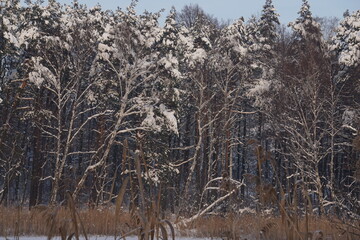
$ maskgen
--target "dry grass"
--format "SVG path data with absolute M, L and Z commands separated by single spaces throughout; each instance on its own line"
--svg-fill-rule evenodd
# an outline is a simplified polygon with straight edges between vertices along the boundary
M 278 239 L 276 240 L 286 239 L 285 226 L 282 222 L 281 217 L 271 217 L 259 216 L 250 214 L 220 216 L 212 215 L 200 218 L 188 225 L 186 229 L 178 229 L 179 233 L 184 236 L 201 237 L 219 237 L 225 239 Z M 20 208 L 10 208 L 0 207 L 0 236 L 35 235 L 43 235 L 48 236 L 50 230 L 55 235 L 61 235 L 60 230 L 66 226 L 67 234 L 73 233 L 72 218 L 67 207 L 61 207 L 49 208 L 45 206 L 40 206 L 31 210 Z M 129 212 L 119 211 L 118 217 L 115 216 L 116 207 L 111 205 L 96 209 L 77 209 L 79 216 L 83 223 L 85 231 L 88 235 L 103 235 L 114 236 L 116 228 L 119 236 L 139 227 L 132 216 Z M 323 234 L 323 238 L 317 238 L 313 236 L 307 239 L 329 239 L 338 240 L 347 239 L 351 240 L 360 239 L 360 230 L 350 226 L 359 226 L 359 223 L 343 223 L 335 218 L 321 218 L 311 217 L 308 224 L 310 233 Z M 305 239 L 306 226 L 304 217 L 299 219 L 299 232 L 304 235 L 300 239 Z M 79 234 L 83 235 L 80 227 Z M 161 233 L 162 227 L 158 227 Z M 168 225 L 163 222 L 162 226 Z M 54 226 L 50 225 L 54 222 Z
M 212 216 L 200 218 L 195 221 L 185 229 L 181 229 L 180 232 L 183 235 L 201 237 L 217 237 L 225 239 L 273 239 L 275 240 L 290 239 L 286 237 L 286 228 L 282 221 L 281 217 L 271 217 L 257 216 L 253 214 L 244 214 L 240 215 L 230 215 L 226 217 L 220 216 Z M 299 218 L 299 224 L 300 236 L 296 239 L 301 239 L 305 240 L 312 239 L 323 240 L 327 239 L 338 240 L 347 239 L 351 240 L 360 239 L 360 233 L 359 229 L 351 228 L 353 229 L 347 228 L 350 224 L 345 224 L 332 218 L 318 218 L 314 217 L 308 220 L 309 234 L 307 239 L 305 235 L 306 229 L 306 222 L 305 218 Z M 343 229 L 349 229 L 346 231 Z M 357 224 L 359 227 L 359 222 Z
M 60 229 L 67 230 L 67 234 L 76 233 L 73 224 L 73 218 L 69 212 L 69 207 L 53 207 L 39 206 L 34 208 L 30 211 L 25 208 L 6 208 L 0 206 L 0 236 L 34 235 L 43 235 L 48 236 L 51 231 L 53 235 L 61 235 Z M 84 227 L 85 232 L 89 235 L 114 235 L 115 229 L 115 206 L 110 206 L 106 208 L 90 209 L 77 209 L 78 214 Z M 130 230 L 131 217 L 129 213 L 125 212 L 120 212 L 118 219 L 118 227 L 124 231 Z M 81 223 L 77 221 L 77 222 L 80 227 L 78 231 L 80 235 L 84 235 L 81 229 Z
M 151 183 L 147 192 L 142 177 L 142 172 L 150 179 L 147 165 L 142 150 L 141 139 L 143 135 L 139 135 L 139 150 L 135 156 L 135 174 L 128 175 L 124 180 L 116 199 L 115 207 L 111 205 L 102 209 L 92 210 L 83 210 L 76 208 L 74 200 L 69 191 L 66 194 L 67 207 L 45 206 L 40 206 L 34 207 L 31 211 L 21 208 L 0 208 L 0 236 L 39 235 L 46 235 L 50 239 L 55 236 L 61 236 L 62 240 L 74 238 L 78 240 L 81 234 L 87 240 L 89 235 L 103 235 L 114 236 L 114 239 L 125 239 L 126 236 L 133 235 L 137 235 L 140 240 L 169 239 L 175 240 L 175 232 L 172 223 L 162 218 L 160 213 L 161 187 L 156 188 L 158 194 L 149 194 L 155 193 L 155 189 Z M 122 204 L 129 184 L 129 188 L 131 198 L 130 213 L 126 213 L 122 211 Z M 132 172 L 131 162 L 125 153 L 124 157 L 127 161 L 130 172 Z

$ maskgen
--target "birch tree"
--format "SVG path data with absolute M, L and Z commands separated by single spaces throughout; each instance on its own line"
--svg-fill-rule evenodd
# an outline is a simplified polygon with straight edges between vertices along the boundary
M 32 57 L 33 70 L 29 73 L 29 81 L 40 89 L 44 89 L 45 96 L 50 102 L 45 109 L 34 110 L 34 114 L 40 114 L 44 116 L 46 120 L 38 125 L 42 133 L 52 144 L 48 153 L 48 165 L 53 166 L 53 171 L 49 177 L 45 176 L 43 180 L 51 179 L 52 189 L 50 199 L 51 205 L 56 203 L 65 172 L 67 174 L 70 169 L 66 167 L 71 159 L 83 154 L 92 156 L 93 150 L 83 151 L 79 151 L 76 145 L 81 133 L 83 132 L 87 124 L 102 115 L 109 114 L 109 111 L 99 112 L 93 110 L 97 107 L 91 104 L 91 92 L 95 87 L 94 85 L 96 80 L 91 73 L 92 66 L 96 53 L 95 39 L 100 35 L 98 26 L 102 19 L 97 16 L 93 16 L 83 7 L 74 2 L 74 6 L 66 6 L 65 10 L 59 8 L 56 14 L 53 9 L 49 9 L 55 14 L 58 16 L 57 23 L 51 24 L 58 24 L 58 30 L 57 34 L 51 31 L 44 30 L 36 48 L 38 56 Z M 44 8 L 42 14 L 46 15 L 50 11 Z M 56 4 L 50 7 L 61 7 Z M 82 41 L 86 41 L 87 45 L 83 44 Z

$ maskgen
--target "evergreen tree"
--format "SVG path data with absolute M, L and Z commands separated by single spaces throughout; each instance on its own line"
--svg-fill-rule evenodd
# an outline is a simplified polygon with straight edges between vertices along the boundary
M 315 20 L 312 16 L 312 14 L 310 10 L 310 6 L 307 0 L 303 0 L 303 3 L 299 12 L 298 11 L 299 16 L 295 22 L 289 23 L 289 25 L 292 29 L 294 33 L 294 37 L 296 44 L 299 47 L 298 52 L 304 51 L 309 54 L 312 51 L 317 51 L 318 53 L 323 50 L 323 42 L 321 30 L 320 26 Z M 309 45 L 310 43 L 312 47 L 310 50 Z
M 360 47 L 360 41 L 359 37 L 360 29 L 359 23 L 360 19 L 360 12 L 359 10 L 346 17 L 340 24 L 333 39 L 334 41 L 332 47 L 337 52 L 339 64 L 344 68 L 347 67 L 355 68 L 355 69 L 359 67 L 360 63 L 359 57 Z
M 278 18 L 279 14 L 277 14 L 275 9 L 272 3 L 272 0 L 266 0 L 266 2 L 264 6 L 263 5 L 262 15 L 261 15 L 257 33 L 258 35 L 256 38 L 260 44 L 262 44 L 265 49 L 263 50 L 272 49 L 273 49 L 278 37 L 278 35 L 276 31 L 279 24 L 279 20 Z
M 267 0 L 263 7 L 262 14 L 259 20 L 253 19 L 248 23 L 249 33 L 249 51 L 251 55 L 251 67 L 253 70 L 253 78 L 254 78 L 250 84 L 251 87 L 248 92 L 249 96 L 255 98 L 255 104 L 259 106 L 269 103 L 270 100 L 266 97 L 267 93 L 270 89 L 270 85 L 275 83 L 276 75 L 275 71 L 277 63 L 276 62 L 276 55 L 275 50 L 278 39 L 277 28 L 279 25 L 279 19 L 271 0 Z

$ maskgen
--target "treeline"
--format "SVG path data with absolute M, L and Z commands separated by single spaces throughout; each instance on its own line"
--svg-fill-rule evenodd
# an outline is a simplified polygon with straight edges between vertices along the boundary
M 310 204 L 319 213 L 334 213 L 357 217 L 360 210 L 360 180 L 359 139 L 360 12 L 346 13 L 336 29 L 322 18 L 321 26 L 312 15 L 308 2 L 304 0 L 297 19 L 286 27 L 281 25 L 271 0 L 267 0 L 259 17 L 254 17 L 245 22 L 243 18 L 227 25 L 206 14 L 199 6 L 186 6 L 182 11 L 170 10 L 163 26 L 159 24 L 160 13 L 135 13 L 136 0 L 126 10 L 106 11 L 99 6 L 89 8 L 74 1 L 72 5 L 62 5 L 54 0 L 45 5 L 40 1 L 26 1 L 25 7 L 15 0 L 1 0 L 0 5 L 0 55 L 1 59 L 0 88 L 0 204 L 8 205 L 60 204 L 68 190 L 78 203 L 95 205 L 113 202 L 126 175 L 134 179 L 141 175 L 145 181 L 149 196 L 161 192 L 162 209 L 173 212 L 192 213 L 217 201 L 213 209 L 224 211 L 246 207 L 261 209 L 271 206 L 278 201 L 291 203 L 297 195 L 307 196 L 299 204 Z M 132 194 L 126 198 L 134 200 L 140 196 Z M 137 188 L 135 181 L 130 181 L 130 187 Z

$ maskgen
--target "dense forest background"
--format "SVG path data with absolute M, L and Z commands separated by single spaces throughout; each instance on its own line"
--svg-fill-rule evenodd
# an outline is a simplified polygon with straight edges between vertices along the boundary
M 281 25 L 271 0 L 267 0 L 260 15 L 247 20 L 241 18 L 232 22 L 222 22 L 207 14 L 197 5 L 186 6 L 180 11 L 170 10 L 163 25 L 159 24 L 160 12 L 138 14 L 134 11 L 136 0 L 125 10 L 105 11 L 99 6 L 90 9 L 74 0 L 73 5 L 62 5 L 54 0 L 44 4 L 40 1 L 28 1 L 23 7 L 17 0 L 0 0 L 0 205 L 16 205 L 61 204 L 69 190 L 76 202 L 93 206 L 114 202 L 125 177 L 143 178 L 146 186 L 137 186 L 135 181 L 130 181 L 130 188 L 144 187 L 148 196 L 160 193 L 163 211 L 181 214 L 188 214 L 210 206 L 213 210 L 223 212 L 247 208 L 259 210 L 273 208 L 275 202 L 280 202 L 279 208 L 297 199 L 301 207 L 311 203 L 312 210 L 318 214 L 331 213 L 359 219 L 360 207 L 359 113 L 360 95 L 360 11 L 344 13 L 343 19 L 313 17 L 308 2 L 304 0 L 297 19 L 287 26 Z M 135 194 L 127 194 L 127 203 L 140 197 Z

